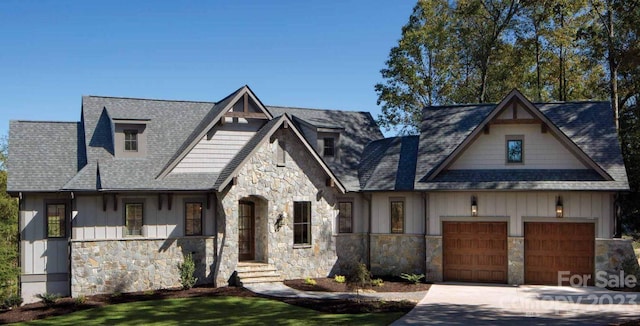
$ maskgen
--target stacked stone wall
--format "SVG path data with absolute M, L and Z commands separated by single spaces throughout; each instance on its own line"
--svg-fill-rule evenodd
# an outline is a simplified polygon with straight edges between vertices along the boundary
M 423 274 L 425 266 L 424 256 L 425 254 L 425 240 L 423 235 L 399 234 L 371 234 L 371 272 L 375 275 L 399 275 L 402 273 L 410 273 Z
M 596 273 L 603 271 L 610 275 L 618 276 L 621 270 L 628 269 L 624 272 L 628 273 L 639 270 L 638 261 L 633 248 L 631 240 L 623 239 L 596 239 L 595 244 L 595 267 Z
M 336 243 L 334 233 L 334 223 L 337 213 L 336 201 L 337 189 L 326 185 L 327 175 L 309 153 L 307 148 L 291 133 L 290 129 L 281 129 L 272 139 L 265 143 L 249 158 L 236 175 L 236 183 L 220 194 L 218 207 L 220 216 L 225 216 L 218 221 L 218 230 L 226 232 L 219 234 L 221 265 L 216 278 L 218 285 L 224 285 L 231 279 L 238 261 L 238 201 L 243 200 L 253 201 L 258 205 L 267 208 L 262 210 L 266 216 L 258 216 L 267 221 L 257 230 L 266 235 L 266 243 L 263 235 L 257 234 L 258 238 L 256 252 L 263 252 L 268 263 L 273 264 L 284 278 L 326 277 L 332 273 L 337 265 Z M 294 245 L 294 201 L 306 201 L 311 203 L 311 242 L 306 245 Z M 275 161 L 277 148 L 282 141 L 286 142 L 286 162 L 283 166 Z M 286 215 L 280 228 L 275 226 L 277 220 L 280 215 Z M 257 254 L 256 258 L 263 257 Z
M 190 237 L 186 238 L 152 239 L 129 239 L 90 241 L 79 241 L 71 243 L 71 296 L 100 294 L 107 293 L 121 293 L 180 287 L 180 277 L 178 265 L 184 261 L 185 255 L 192 254 L 196 267 L 195 275 L 198 279 L 199 284 L 211 283 L 213 279 L 212 270 L 214 263 L 214 239 L 210 237 Z

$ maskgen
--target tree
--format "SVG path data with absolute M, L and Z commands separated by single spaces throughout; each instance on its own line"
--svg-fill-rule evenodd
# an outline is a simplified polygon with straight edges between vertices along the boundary
M 633 54 L 638 47 L 637 20 L 639 15 L 640 5 L 636 0 L 589 0 L 590 7 L 591 21 L 581 32 L 580 37 L 586 41 L 585 45 L 594 60 L 603 61 L 609 75 L 607 81 L 609 88 L 610 98 L 613 108 L 617 128 L 619 128 L 620 107 L 618 83 L 620 66 L 626 65 L 626 61 L 635 59 Z
M 477 99 L 479 103 L 483 103 L 489 99 L 487 92 L 489 79 L 489 70 L 497 50 L 503 43 L 502 37 L 505 30 L 511 27 L 513 19 L 520 9 L 519 0 L 513 0 L 507 1 L 497 0 L 493 1 L 489 0 L 468 0 L 459 2 L 457 9 L 460 18 L 457 21 L 459 37 L 464 45 L 462 50 L 467 52 L 479 74 L 477 81 Z M 491 94 L 495 97 L 502 96 L 503 94 Z
M 375 84 L 375 89 L 378 96 L 378 105 L 382 104 L 382 113 L 379 119 L 380 124 L 388 129 L 395 126 L 401 126 L 401 133 L 415 133 L 418 129 L 423 107 L 445 102 L 450 98 L 450 94 L 455 88 L 454 82 L 457 78 L 455 66 L 458 61 L 455 57 L 456 51 L 452 44 L 456 44 L 452 31 L 453 27 L 453 11 L 447 0 L 420 0 L 415 6 L 407 24 L 402 29 L 402 36 L 397 45 L 391 49 L 385 68 L 380 71 L 386 82 Z
M 19 274 L 18 265 L 18 209 L 16 200 L 11 198 L 6 192 L 7 186 L 7 178 L 6 163 L 8 152 L 6 137 L 0 139 L 0 305 L 9 296 L 17 293 L 18 278 Z

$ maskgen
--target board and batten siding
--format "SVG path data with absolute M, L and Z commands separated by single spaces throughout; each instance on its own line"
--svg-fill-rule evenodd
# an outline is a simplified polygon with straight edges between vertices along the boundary
M 450 169 L 454 170 L 463 169 L 588 169 L 564 145 L 549 132 L 541 133 L 541 124 L 523 124 L 521 125 L 491 125 L 489 134 L 482 134 L 455 160 Z M 524 135 L 524 164 L 506 164 L 506 135 Z
M 126 196 L 117 196 L 117 210 L 113 210 L 113 197 L 107 194 L 107 210 L 103 211 L 103 196 L 78 196 L 76 200 L 76 216 L 73 221 L 73 240 L 102 240 L 125 239 L 138 237 L 127 236 L 123 235 L 124 221 L 124 202 L 143 202 L 143 238 L 172 238 L 184 236 L 185 208 L 185 200 L 202 201 L 204 214 L 203 219 L 203 235 L 210 235 L 214 234 L 213 225 L 214 217 L 213 208 L 206 209 L 205 195 L 192 194 L 194 195 L 173 195 L 171 211 L 168 208 L 167 197 L 163 195 L 161 211 L 158 205 L 158 195 L 138 196 L 134 195 Z
M 22 256 L 21 267 L 23 274 L 67 273 L 68 269 L 68 243 L 67 239 L 48 239 L 46 234 L 45 207 L 45 199 L 59 199 L 55 196 L 49 197 L 38 195 L 29 195 L 24 198 L 24 209 L 20 211 L 21 241 L 20 243 Z
M 390 204 L 391 200 L 402 199 L 405 203 L 405 226 L 404 234 L 424 234 L 424 201 L 422 193 L 410 192 L 384 192 L 382 193 L 373 193 L 371 199 L 372 229 L 372 233 L 381 234 L 387 234 L 391 232 L 391 217 Z
M 256 122 L 253 121 L 245 123 L 226 123 L 220 126 L 217 126 L 200 140 L 191 150 L 176 166 L 171 173 L 213 173 L 220 172 L 227 164 L 244 146 L 255 134 L 262 124 L 262 121 Z
M 353 202 L 352 210 L 352 233 L 366 233 L 368 229 L 369 204 L 368 200 L 364 198 L 362 194 L 358 194 L 348 193 L 348 194 L 336 197 L 336 203 L 343 202 Z M 334 233 L 337 234 L 339 233 L 339 227 L 338 214 L 336 214 L 335 227 Z
M 45 200 L 66 200 L 54 194 L 49 195 L 29 194 L 24 196 L 22 203 L 23 207 L 19 212 L 20 238 L 21 296 L 26 304 L 38 301 L 37 295 L 43 293 L 57 293 L 63 295 L 69 295 L 69 243 L 67 239 L 48 239 L 46 233 Z
M 438 192 L 429 194 L 428 205 L 428 235 L 441 235 L 441 220 L 449 220 L 464 219 L 468 221 L 490 219 L 502 219 L 509 222 L 509 236 L 523 236 L 524 221 L 573 222 L 596 222 L 596 238 L 611 238 L 613 231 L 613 194 L 604 192 L 542 192 Z M 562 196 L 564 211 L 564 218 L 556 218 L 555 208 L 557 196 Z M 478 212 L 478 217 L 471 217 L 470 205 L 472 196 L 477 196 Z

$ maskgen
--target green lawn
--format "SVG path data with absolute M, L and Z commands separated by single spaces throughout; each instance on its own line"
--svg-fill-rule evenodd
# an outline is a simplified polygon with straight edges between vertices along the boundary
M 62 316 L 52 317 L 19 325 L 134 325 L 138 326 L 145 325 L 329 325 L 333 324 L 348 325 L 387 325 L 402 316 L 403 313 L 347 314 L 327 314 L 283 303 L 279 301 L 259 298 L 219 297 L 207 297 L 203 298 L 193 298 L 173 299 L 119 304 L 81 311 Z

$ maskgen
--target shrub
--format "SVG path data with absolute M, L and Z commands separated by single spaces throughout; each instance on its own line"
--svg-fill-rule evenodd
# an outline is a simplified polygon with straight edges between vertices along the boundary
M 195 264 L 191 254 L 185 256 L 183 263 L 179 264 L 180 275 L 182 287 L 184 289 L 189 289 L 193 287 L 198 279 L 194 276 L 195 270 Z
M 84 295 L 80 295 L 74 299 L 75 304 L 78 305 L 82 305 L 86 303 L 87 299 Z
M 634 275 L 636 278 L 636 280 L 640 280 L 640 267 L 638 262 L 636 258 L 634 257 L 625 257 L 625 258 L 621 263 L 620 268 L 624 271 L 625 275 Z M 625 286 L 622 283 L 621 286 Z
M 364 288 L 371 284 L 371 274 L 368 270 L 365 264 L 361 263 L 354 263 L 348 267 L 348 271 L 346 276 L 346 280 L 347 284 L 351 287 L 355 287 L 357 289 Z
M 340 283 L 345 283 L 346 281 L 346 277 L 342 275 L 335 275 L 334 280 L 335 282 Z
M 61 297 L 59 294 L 55 293 L 41 293 L 43 294 L 38 294 L 37 297 L 41 299 L 42 303 L 49 307 L 55 305 L 56 303 Z
M 401 278 L 406 280 L 411 283 L 416 284 L 420 283 L 421 279 L 422 279 L 426 276 L 423 274 L 412 274 L 402 273 L 400 276 Z
M 378 279 L 372 279 L 371 282 L 372 286 L 382 287 L 384 284 L 383 280 L 380 278 L 376 278 Z
M 6 297 L 2 303 L 0 308 L 5 309 L 7 309 L 20 306 L 23 302 L 23 300 L 20 296 L 16 294 L 11 294 L 13 295 L 9 295 L 7 298 Z
M 306 285 L 309 285 L 314 286 L 318 283 L 313 279 L 308 277 L 309 278 L 306 278 L 304 282 L 305 282 Z

